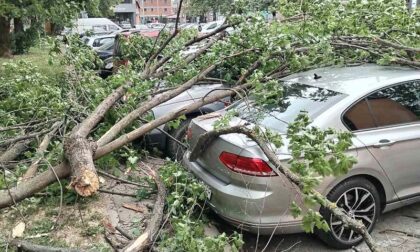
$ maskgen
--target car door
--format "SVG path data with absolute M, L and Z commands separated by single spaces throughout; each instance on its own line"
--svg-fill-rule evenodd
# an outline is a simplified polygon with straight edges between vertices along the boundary
M 368 149 L 384 170 L 394 187 L 395 192 L 400 199 L 414 199 L 415 196 L 420 196 L 420 79 L 391 86 L 377 91 L 368 96 L 356 104 L 346 112 L 343 118 L 348 127 L 352 129 L 359 140 L 365 144 Z

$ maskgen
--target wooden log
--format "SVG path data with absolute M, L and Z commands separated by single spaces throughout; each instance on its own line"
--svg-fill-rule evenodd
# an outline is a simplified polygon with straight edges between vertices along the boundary
M 11 240 L 10 244 L 16 247 L 18 252 L 19 251 L 38 252 L 82 252 L 83 250 L 67 248 L 52 247 L 39 245 L 23 240 Z
M 99 179 L 93 161 L 92 156 L 96 149 L 96 144 L 91 143 L 87 139 L 79 137 L 72 137 L 66 139 L 64 143 L 65 156 L 69 163 L 71 168 L 72 176 L 70 185 L 73 187 L 78 194 L 85 197 L 90 196 L 97 192 L 99 188 Z
M 0 154 L 0 164 L 9 162 L 14 160 L 23 152 L 27 149 L 28 145 L 31 141 L 32 140 L 27 140 L 19 142 L 18 142 L 13 145 L 6 150 L 1 156 Z

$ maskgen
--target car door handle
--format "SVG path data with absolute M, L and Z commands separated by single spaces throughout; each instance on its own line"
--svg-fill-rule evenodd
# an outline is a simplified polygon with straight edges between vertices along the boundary
M 387 146 L 390 146 L 394 144 L 395 143 L 397 142 L 392 140 L 386 139 L 381 139 L 378 143 L 372 145 L 374 146 L 372 147 L 379 148 Z

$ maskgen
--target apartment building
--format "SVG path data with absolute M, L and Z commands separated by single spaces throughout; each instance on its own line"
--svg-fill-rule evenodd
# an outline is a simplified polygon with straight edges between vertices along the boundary
M 174 14 L 172 4 L 172 0 L 141 0 L 140 3 L 140 18 L 142 22 L 142 23 L 155 22 L 161 22 L 166 19 L 170 16 Z
M 172 0 L 124 0 L 122 3 L 117 5 L 114 10 L 115 18 L 118 23 L 129 23 L 133 26 L 140 24 L 143 24 L 151 22 L 160 22 L 164 21 L 169 17 L 174 14 Z

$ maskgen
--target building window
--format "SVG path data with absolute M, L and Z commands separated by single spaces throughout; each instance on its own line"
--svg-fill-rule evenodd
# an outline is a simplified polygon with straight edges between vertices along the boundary
M 164 8 L 164 12 L 167 12 L 167 8 Z
M 152 13 L 154 10 L 152 7 L 151 9 Z

